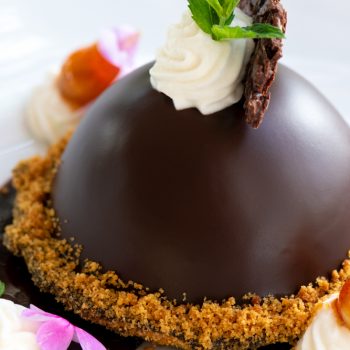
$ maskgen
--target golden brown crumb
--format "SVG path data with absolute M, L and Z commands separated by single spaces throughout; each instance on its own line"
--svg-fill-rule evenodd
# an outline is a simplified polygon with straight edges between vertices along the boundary
M 153 294 L 139 284 L 122 281 L 114 271 L 104 272 L 97 262 L 85 262 L 84 267 L 79 267 L 80 248 L 64 240 L 57 238 L 58 220 L 50 204 L 51 185 L 59 164 L 61 155 L 69 138 L 68 137 L 51 148 L 45 158 L 36 157 L 20 163 L 16 168 L 13 175 L 13 183 L 17 191 L 13 223 L 5 229 L 5 246 L 15 254 L 24 257 L 34 282 L 42 291 L 52 293 L 66 308 L 75 312 L 83 318 L 104 326 L 125 336 L 139 336 L 153 343 L 173 346 L 183 349 L 254 349 L 260 346 L 281 342 L 287 342 L 294 345 L 306 328 L 321 302 L 328 295 L 338 291 L 350 275 L 350 262 L 346 259 L 341 270 L 332 272 L 331 281 L 320 277 L 314 285 L 302 286 L 297 295 L 281 298 L 269 297 L 261 298 L 257 295 L 249 294 L 244 297 L 244 305 L 237 305 L 235 299 L 231 298 L 221 303 L 206 301 L 201 305 L 182 304 L 178 305 L 165 299 L 161 291 Z

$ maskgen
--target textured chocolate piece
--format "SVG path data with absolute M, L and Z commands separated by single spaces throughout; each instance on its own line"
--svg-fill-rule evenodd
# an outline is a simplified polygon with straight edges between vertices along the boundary
M 254 128 L 258 128 L 262 122 L 269 105 L 271 97 L 270 89 L 276 74 L 278 61 L 282 56 L 282 49 L 283 43 L 281 39 L 265 39 L 263 40 L 256 40 L 256 45 L 255 50 L 248 65 L 245 84 L 245 89 L 244 96 L 245 100 L 244 105 L 246 122 Z M 279 0 L 245 0 L 240 3 L 240 7 L 244 12 L 253 17 L 255 23 L 267 23 L 279 27 L 285 32 L 287 23 L 287 14 Z
M 66 149 L 54 186 L 53 198 L 55 207 L 60 218 L 64 237 L 75 237 L 75 242 L 84 245 L 83 257 L 100 262 L 105 268 L 117 271 L 124 280 L 134 280 L 153 290 L 164 287 L 167 297 L 182 300 L 182 293 L 187 293 L 187 300 L 198 303 L 205 297 L 218 300 L 231 296 L 239 297 L 248 292 L 277 295 L 294 293 L 302 284 L 306 284 L 338 267 L 350 247 L 350 195 L 350 131 L 343 119 L 319 92 L 301 77 L 282 65 L 272 90 L 275 97 L 271 102 L 265 123 L 257 130 L 248 127 L 242 118 L 243 112 L 242 106 L 236 105 L 212 116 L 204 117 L 194 108 L 176 112 L 170 99 L 150 88 L 148 65 L 131 74 L 107 91 L 90 110 Z
M 260 0 L 241 0 L 239 4 L 239 8 L 243 11 L 248 15 L 252 17 L 254 15 L 257 2 L 260 2 Z

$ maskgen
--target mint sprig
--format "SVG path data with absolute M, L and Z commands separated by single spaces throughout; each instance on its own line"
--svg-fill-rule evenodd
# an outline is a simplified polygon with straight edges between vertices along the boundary
M 214 25 L 212 28 L 212 35 L 215 40 L 234 39 L 245 39 L 249 38 L 254 39 L 263 39 L 284 38 L 284 33 L 278 28 L 269 24 L 256 23 L 251 26 L 245 27 L 237 27 L 239 26 L 234 27 Z
M 189 8 L 192 14 L 192 18 L 203 31 L 208 34 L 212 35 L 212 28 L 214 24 L 219 24 L 220 20 L 219 17 L 213 8 L 209 4 L 206 0 L 189 0 Z
M 284 34 L 279 28 L 269 24 L 259 23 L 253 24 L 252 26 L 242 27 L 237 26 L 233 27 L 230 26 L 234 18 L 234 10 L 239 4 L 241 0 L 189 0 L 189 8 L 192 14 L 193 19 L 204 32 L 211 35 L 213 39 L 218 41 L 232 39 L 262 39 L 285 38 Z

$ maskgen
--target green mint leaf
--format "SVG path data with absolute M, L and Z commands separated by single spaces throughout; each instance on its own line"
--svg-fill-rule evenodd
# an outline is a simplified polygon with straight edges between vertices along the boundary
M 235 9 L 238 5 L 240 2 L 240 0 L 221 0 L 223 9 L 224 11 L 224 16 L 226 20 L 226 23 L 224 24 L 228 25 L 231 24 L 233 19 L 229 22 L 228 19 L 232 17 L 233 14 Z
M 212 30 L 212 35 L 215 40 L 240 39 L 249 39 L 247 38 L 256 39 L 262 39 L 285 38 L 284 33 L 278 28 L 269 24 L 258 23 L 248 27 L 234 27 L 214 25 L 211 30 Z
M 5 285 L 1 280 L 0 282 L 0 297 L 2 297 L 5 292 Z
M 225 16 L 223 7 L 222 6 L 219 0 L 206 0 L 209 5 L 214 9 L 216 13 L 220 18 L 220 19 Z
M 225 22 L 225 25 L 229 26 L 233 21 L 235 17 L 235 15 L 232 11 L 232 13 L 227 19 Z
M 214 9 L 210 6 L 206 0 L 189 0 L 189 4 L 188 6 L 192 14 L 192 18 L 203 31 L 208 34 L 212 34 L 211 30 L 213 25 L 219 24 L 219 18 Z
M 218 15 L 217 14 L 214 9 L 209 6 L 210 8 L 210 14 L 211 20 L 213 24 L 214 25 L 215 25 L 219 24 L 220 20 Z M 211 28 L 210 30 L 210 35 L 211 33 Z
M 270 39 L 277 38 L 284 39 L 285 35 L 281 29 L 275 26 L 269 24 L 263 23 L 256 23 L 251 26 L 247 27 L 244 28 L 251 31 L 253 31 L 259 35 L 263 36 L 259 38 L 272 38 Z
M 193 19 L 204 32 L 211 35 L 214 40 L 245 39 L 262 39 L 285 38 L 284 33 L 278 28 L 269 24 L 257 23 L 247 27 L 230 27 L 230 25 L 234 19 L 234 10 L 239 4 L 241 0 L 188 0 L 188 6 L 192 14 Z

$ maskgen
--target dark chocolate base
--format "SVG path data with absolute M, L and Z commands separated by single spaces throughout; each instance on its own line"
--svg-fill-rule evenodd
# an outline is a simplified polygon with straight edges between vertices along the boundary
M 100 326 L 94 325 L 81 319 L 80 317 L 70 312 L 64 311 L 63 306 L 56 302 L 53 296 L 45 293 L 41 293 L 31 280 L 31 278 L 23 259 L 15 257 L 10 253 L 6 249 L 2 244 L 2 238 L 5 227 L 12 221 L 12 211 L 15 194 L 15 190 L 9 184 L 5 193 L 0 192 L 0 281 L 4 282 L 6 286 L 6 291 L 3 297 L 23 306 L 27 307 L 32 304 L 48 312 L 59 315 L 70 321 L 73 324 L 89 332 L 102 342 L 108 350 L 135 350 L 143 341 L 137 338 L 125 338 L 107 330 Z M 262 348 L 266 350 L 286 350 L 290 349 L 290 345 L 276 345 Z M 76 350 L 81 349 L 78 344 L 72 343 L 68 350 Z

